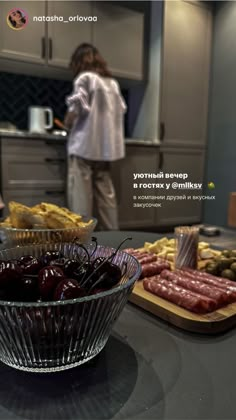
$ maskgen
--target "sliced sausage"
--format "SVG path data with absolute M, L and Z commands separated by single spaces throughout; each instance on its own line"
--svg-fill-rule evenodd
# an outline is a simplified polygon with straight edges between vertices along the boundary
M 163 260 L 161 262 L 157 261 L 152 263 L 142 265 L 142 269 L 141 276 L 140 278 L 149 277 L 155 275 L 160 274 L 162 270 L 171 268 L 170 267 L 170 264 L 167 262 Z
M 122 251 L 125 252 L 137 258 L 138 257 L 144 257 L 150 254 L 144 251 L 141 251 L 130 248 L 131 249 L 126 249 Z
M 203 296 L 179 286 L 170 281 L 164 279 L 160 279 L 158 275 L 153 278 L 147 278 L 143 280 L 143 285 L 144 289 L 179 306 L 196 313 L 202 314 L 214 311 L 217 307 L 216 301 L 210 298 Z
M 224 284 L 228 286 L 230 286 L 236 289 L 236 284 L 235 282 L 225 278 L 216 276 L 213 275 L 202 271 L 194 270 L 186 268 L 184 268 L 184 271 L 186 271 L 192 274 L 197 275 L 202 278 L 210 278 L 218 281 L 219 283 Z
M 236 284 L 233 282 L 229 280 L 230 284 L 226 284 L 223 282 L 217 277 L 209 274 L 209 276 L 202 276 L 203 273 L 198 271 L 193 270 L 189 271 L 190 270 L 175 270 L 175 272 L 183 275 L 186 276 L 191 279 L 196 280 L 194 279 L 199 280 L 208 285 L 213 286 L 231 293 L 232 299 L 232 301 L 236 301 Z M 209 273 L 205 273 L 203 274 L 207 274 Z
M 183 275 L 178 273 L 167 270 L 163 270 L 161 273 L 161 278 L 164 278 L 180 286 L 192 291 L 214 299 L 217 303 L 218 308 L 228 304 L 233 301 L 233 297 L 231 293 L 226 291 L 207 284 L 203 282 L 198 280 L 194 280 Z
M 127 249 L 123 249 L 122 251 L 128 253 L 136 252 L 137 251 L 133 248 L 125 248 Z
M 154 262 L 155 261 L 157 261 L 157 257 L 154 255 L 147 255 L 149 256 L 138 257 L 137 258 L 141 265 L 142 265 Z

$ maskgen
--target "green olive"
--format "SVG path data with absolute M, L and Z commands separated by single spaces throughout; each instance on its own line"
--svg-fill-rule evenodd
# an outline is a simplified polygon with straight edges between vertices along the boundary
M 236 262 L 233 262 L 230 267 L 230 268 L 236 275 Z
M 221 274 L 222 277 L 225 278 L 235 281 L 236 279 L 236 273 L 230 269 L 226 269 L 222 271 Z
M 229 250 L 223 250 L 222 252 L 222 256 L 226 257 L 227 258 L 231 256 L 231 251 Z
M 221 269 L 221 271 L 225 269 L 229 268 L 232 263 L 232 260 L 229 258 L 223 258 L 225 257 L 221 258 L 219 262 L 218 263 L 218 267 L 220 271 Z
M 205 270 L 206 272 L 213 275 L 217 275 L 218 273 L 218 264 L 216 263 L 208 263 Z

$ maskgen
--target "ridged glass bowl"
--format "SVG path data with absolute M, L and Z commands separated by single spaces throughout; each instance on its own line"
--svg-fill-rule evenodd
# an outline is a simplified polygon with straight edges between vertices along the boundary
M 89 225 L 72 228 L 58 229 L 22 229 L 7 227 L 2 227 L 4 240 L 7 246 L 9 247 L 18 246 L 16 245 L 23 246 L 29 244 L 37 244 L 54 243 L 69 242 L 76 238 L 82 243 L 87 243 L 91 241 L 91 236 L 97 224 L 97 219 L 93 218 L 89 219 L 87 218 L 83 218 L 83 222 L 87 222 L 91 219 L 93 221 Z
M 108 339 L 114 324 L 125 305 L 136 281 L 139 277 L 141 272 L 141 266 L 135 258 L 124 252 L 118 251 L 112 262 L 123 268 L 123 263 L 127 263 L 127 271 L 117 286 L 109 290 L 93 295 L 70 300 L 47 302 L 16 302 L 0 301 L 0 360 L 10 366 L 22 370 L 36 372 L 46 372 L 59 371 L 75 367 L 86 362 L 97 355 L 104 347 Z M 0 251 L 0 259 L 4 260 L 11 259 L 17 259 L 24 255 L 32 255 L 38 257 L 48 250 L 57 250 L 62 252 L 66 257 L 71 258 L 77 253 L 78 257 L 84 251 L 75 244 L 64 243 L 60 244 L 32 245 L 7 249 Z M 98 246 L 92 258 L 110 256 L 115 250 L 108 247 Z M 87 245 L 88 253 L 92 253 L 95 245 Z

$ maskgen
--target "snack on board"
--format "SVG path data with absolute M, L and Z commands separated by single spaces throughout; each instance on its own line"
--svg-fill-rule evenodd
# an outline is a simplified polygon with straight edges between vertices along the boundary
M 143 282 L 143 286 L 145 290 L 188 310 L 199 314 L 203 314 L 214 311 L 231 303 L 236 302 L 236 287 L 235 283 L 228 279 L 224 278 L 218 278 L 210 274 L 196 270 L 188 269 L 175 270 L 174 272 L 167 269 L 162 271 L 159 275 L 144 278 Z
M 147 252 L 151 252 L 155 254 L 159 257 L 161 257 L 165 258 L 170 261 L 174 262 L 176 248 L 175 247 L 175 239 L 169 239 L 165 237 L 164 237 L 152 243 L 148 242 L 145 242 L 144 247 L 144 248 Z M 208 243 L 206 242 L 199 242 L 198 245 L 198 260 L 202 260 L 214 258 L 215 257 L 221 255 L 221 251 L 211 249 Z
M 1 227 L 9 228 L 28 229 L 67 229 L 79 227 L 81 228 L 89 226 L 93 223 L 92 219 L 87 222 L 82 222 L 82 216 L 74 213 L 69 210 L 69 209 L 57 206 L 53 204 L 48 203 L 44 203 L 38 204 L 32 207 L 29 207 L 14 201 L 10 201 L 8 207 L 9 205 L 9 216 L 1 223 Z
M 233 281 L 236 281 L 236 250 L 223 250 L 220 256 L 216 257 L 211 261 L 208 262 L 205 268 L 205 271 L 210 274 L 221 277 L 227 278 Z
M 142 270 L 141 271 L 140 279 L 148 277 L 159 274 L 164 270 L 166 269 L 170 269 L 170 263 L 164 259 L 154 254 L 146 252 L 142 252 L 133 248 L 128 248 L 123 251 L 133 256 L 138 260 L 141 265 Z

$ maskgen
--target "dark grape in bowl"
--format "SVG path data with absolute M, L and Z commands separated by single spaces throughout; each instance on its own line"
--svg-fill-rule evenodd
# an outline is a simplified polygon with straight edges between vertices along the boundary
M 55 244 L 33 245 L 12 248 L 0 251 L 0 328 L 0 361 L 12 367 L 22 370 L 34 372 L 50 372 L 63 370 L 75 367 L 86 362 L 97 355 L 104 347 L 108 339 L 114 324 L 123 309 L 134 286 L 135 282 L 140 277 L 141 267 L 137 260 L 127 253 L 107 247 L 90 244 L 86 248 L 75 243 L 60 243 Z M 122 273 L 119 279 L 118 272 Z M 105 274 L 110 270 L 110 275 Z M 69 259 L 72 263 L 68 264 Z

